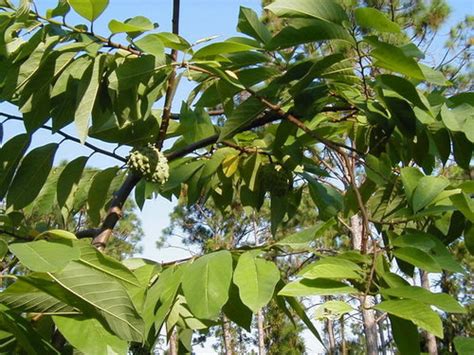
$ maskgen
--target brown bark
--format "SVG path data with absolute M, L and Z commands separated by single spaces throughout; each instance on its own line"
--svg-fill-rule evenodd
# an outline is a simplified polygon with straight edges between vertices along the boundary
M 347 347 L 345 337 L 345 324 L 344 315 L 342 315 L 340 319 L 340 324 L 341 342 L 341 349 L 342 355 L 347 355 Z
M 168 351 L 169 355 L 178 355 L 178 336 L 176 328 L 172 331 L 172 333 L 169 340 L 169 347 Z
M 264 318 L 263 311 L 259 310 L 257 313 L 258 336 L 258 350 L 259 355 L 266 355 L 265 340 L 264 322 Z
M 225 354 L 228 355 L 232 355 L 234 354 L 233 350 L 232 341 L 232 335 L 230 325 L 228 318 L 224 315 L 222 317 L 222 327 L 224 344 L 225 350 Z
M 423 333 L 426 341 L 426 345 L 428 353 L 431 355 L 436 355 L 438 354 L 436 337 L 431 333 L 424 331 Z M 429 275 L 426 271 L 420 270 L 420 274 L 421 286 L 427 290 L 430 291 Z
M 331 319 L 326 319 L 326 326 L 328 333 L 328 340 L 329 344 L 328 351 L 329 354 L 332 355 L 336 354 L 336 346 L 334 333 L 334 329 L 333 320 Z
M 375 317 L 375 311 L 369 308 L 375 304 L 375 297 L 368 295 L 363 295 L 359 297 L 366 342 L 367 355 L 378 355 L 378 342 L 377 325 Z M 356 214 L 350 218 L 351 225 L 352 243 L 354 249 L 360 251 L 363 243 L 363 231 L 362 220 L 360 216 Z

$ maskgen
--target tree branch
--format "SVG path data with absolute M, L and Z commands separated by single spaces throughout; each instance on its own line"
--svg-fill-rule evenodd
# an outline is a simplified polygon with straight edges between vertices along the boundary
M 96 153 L 102 154 L 113 158 L 125 163 L 127 160 L 123 157 L 116 154 L 93 145 L 93 144 L 86 142 L 82 143 L 79 139 L 68 134 L 60 130 L 55 130 L 50 126 L 46 125 L 42 125 L 40 128 L 51 131 L 53 134 L 57 134 L 62 136 L 67 140 L 83 145 L 92 150 Z M 4 122 L 11 120 L 23 121 L 22 117 L 12 115 L 0 112 L 0 116 L 7 118 Z
M 168 80 L 168 86 L 166 92 L 162 118 L 157 140 L 156 147 L 160 150 L 162 149 L 163 145 L 168 129 L 171 113 L 171 108 L 173 99 L 177 84 L 176 71 L 176 67 L 173 67 Z M 174 34 L 178 35 L 179 33 L 180 0 L 173 0 L 173 7 L 172 30 Z M 171 49 L 171 58 L 173 62 L 176 62 L 177 60 L 178 53 L 176 49 Z

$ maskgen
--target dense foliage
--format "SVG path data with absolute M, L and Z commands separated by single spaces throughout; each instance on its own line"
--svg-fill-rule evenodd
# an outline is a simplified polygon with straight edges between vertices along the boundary
M 474 95 L 465 82 L 453 90 L 453 78 L 423 62 L 425 55 L 409 38 L 404 23 L 386 15 L 375 6 L 342 6 L 334 0 L 278 0 L 268 5 L 264 23 L 253 10 L 241 7 L 238 26 L 241 36 L 209 44 L 207 38 L 193 45 L 178 35 L 179 1 L 175 1 L 173 33 L 159 32 L 153 21 L 141 16 L 122 21 L 110 20 L 108 34 L 98 35 L 92 25 L 108 5 L 108 0 L 60 0 L 56 8 L 40 14 L 31 0 L 22 0 L 17 7 L 8 0 L 0 0 L 0 99 L 19 107 L 22 117 L 0 113 L 5 119 L 1 126 L 8 130 L 8 121 L 22 120 L 26 131 L 1 144 L 0 197 L 4 202 L 0 217 L 3 290 L 0 294 L 0 344 L 2 351 L 41 354 L 78 350 L 84 353 L 152 353 L 161 333 L 179 338 L 178 352 L 191 352 L 192 333 L 217 325 L 226 319 L 247 330 L 254 315 L 271 302 L 293 319 L 295 314 L 318 339 L 322 339 L 299 299 L 306 296 L 323 296 L 329 301 L 317 309 L 317 319 L 335 319 L 352 312 L 362 314 L 367 353 L 378 353 L 377 324 L 387 317 L 395 343 L 401 353 L 420 353 L 420 332 L 431 346 L 444 337 L 442 314 L 466 314 L 466 308 L 450 295 L 429 290 L 430 274 L 462 278 L 466 271 L 454 256 L 454 247 L 474 253 L 474 186 L 470 174 L 474 136 Z M 292 224 L 296 232 L 258 242 L 216 244 L 203 255 L 165 264 L 134 258 L 121 261 L 103 254 L 132 190 L 138 207 L 157 195 L 184 198 L 189 206 L 208 202 L 224 213 L 240 207 L 249 215 L 269 206 L 268 226 L 273 237 Z M 94 153 L 116 158 L 119 165 L 94 172 L 85 168 L 89 157 L 81 155 L 58 170 L 52 162 L 62 143 L 50 143 L 29 149 L 32 136 L 42 128 L 90 148 Z M 90 138 L 128 148 L 133 152 L 157 151 L 152 172 L 145 159 L 129 160 L 116 152 L 91 143 Z M 173 96 L 182 76 L 196 84 L 179 113 L 171 113 Z M 299 254 L 305 260 L 294 275 L 282 275 L 275 257 Z M 303 200 L 309 196 L 315 204 L 315 220 L 294 223 Z M 455 350 L 468 354 L 473 345 L 464 329 L 456 329 Z M 67 222 L 80 211 L 87 211 L 89 228 L 75 232 Z M 57 227 L 44 229 L 44 217 L 32 222 L 32 211 L 41 216 L 56 213 Z M 73 10 L 88 23 L 70 24 L 66 15 Z M 420 33 L 436 26 L 436 15 L 430 23 L 419 22 Z M 317 247 L 320 238 L 334 242 L 329 251 Z M 423 283 L 419 287 L 414 281 L 419 269 Z M 453 163 L 465 173 L 452 174 Z M 74 124 L 75 135 L 63 132 Z M 160 169 L 160 179 L 151 177 Z

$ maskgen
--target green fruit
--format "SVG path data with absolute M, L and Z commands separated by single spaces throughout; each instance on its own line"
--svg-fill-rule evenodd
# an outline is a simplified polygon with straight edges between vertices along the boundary
M 260 172 L 261 180 L 264 190 L 269 192 L 273 195 L 278 197 L 282 197 L 286 195 L 289 191 L 291 187 L 292 181 L 292 176 L 291 172 L 286 171 L 281 165 L 270 164 L 262 167 Z
M 127 163 L 129 168 L 142 176 L 148 181 L 155 183 L 162 183 L 166 182 L 169 176 L 169 168 L 166 157 L 156 148 L 152 145 L 148 145 L 148 146 L 135 149 L 131 151 Z

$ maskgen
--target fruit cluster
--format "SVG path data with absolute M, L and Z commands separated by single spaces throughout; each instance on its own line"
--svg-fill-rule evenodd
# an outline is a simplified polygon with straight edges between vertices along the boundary
M 169 168 L 167 160 L 163 153 L 160 152 L 157 148 L 150 144 L 150 145 L 132 150 L 128 158 L 127 164 L 129 168 L 144 177 L 148 181 L 155 183 L 162 183 L 166 182 L 169 176 Z
M 270 192 L 273 196 L 281 197 L 285 196 L 291 188 L 292 182 L 293 180 L 291 172 L 287 171 L 280 165 L 273 164 L 269 164 L 262 167 L 260 173 L 262 183 L 265 190 Z

